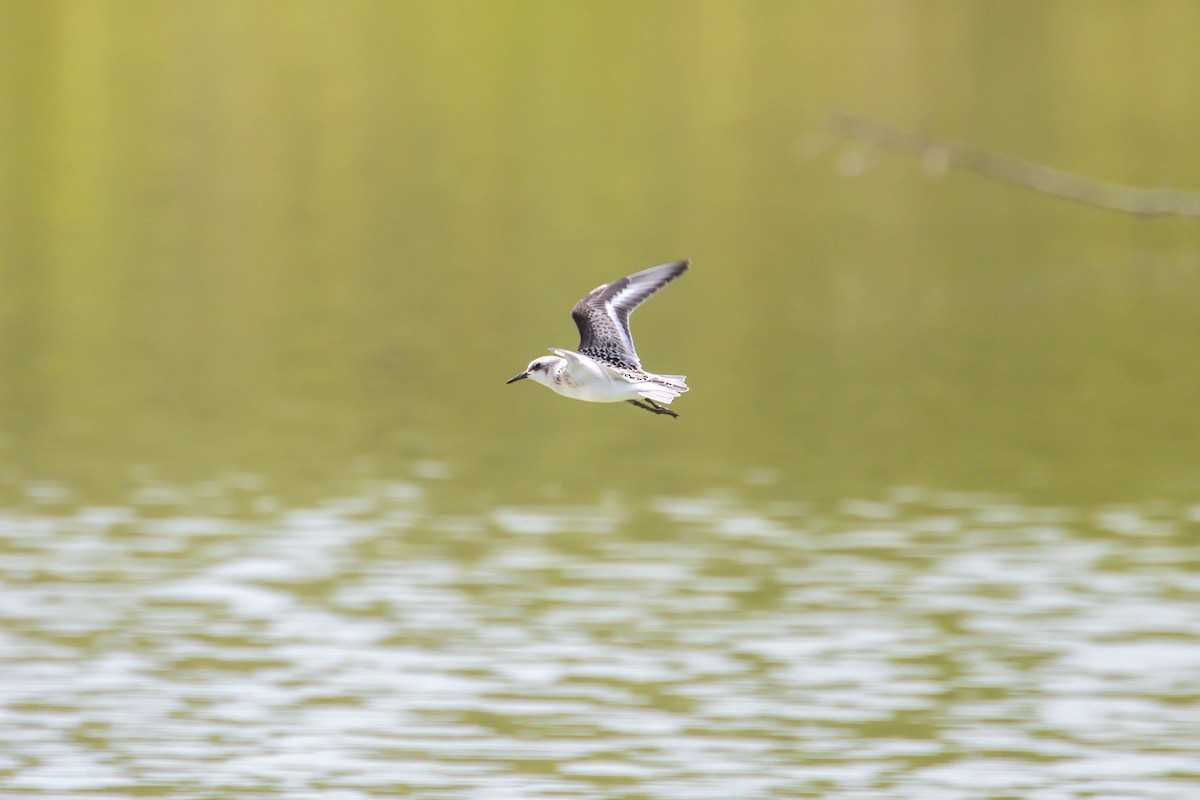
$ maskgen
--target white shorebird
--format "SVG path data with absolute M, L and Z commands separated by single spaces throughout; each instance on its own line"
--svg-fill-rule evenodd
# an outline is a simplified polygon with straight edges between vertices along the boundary
M 627 402 L 653 413 L 678 417 L 677 413 L 658 404 L 667 404 L 689 389 L 683 375 L 659 375 L 643 371 L 629 328 L 629 315 L 643 302 L 688 269 L 690 262 L 686 260 L 659 265 L 597 287 L 574 306 L 571 313 L 580 333 L 580 342 L 577 352 L 556 348 L 549 348 L 556 355 L 537 358 L 521 373 L 508 380 L 510 384 L 528 377 L 567 397 L 592 402 Z

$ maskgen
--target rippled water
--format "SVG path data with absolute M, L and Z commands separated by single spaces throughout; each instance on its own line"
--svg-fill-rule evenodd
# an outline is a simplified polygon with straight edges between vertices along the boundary
M 120 506 L 76 506 L 66 486 L 25 486 L 27 499 L 0 513 L 0 731 L 0 786 L 13 796 L 550 798 L 1171 798 L 1194 799 L 1200 784 L 1200 609 L 1199 506 L 1176 504 L 1088 508 L 1035 507 L 1010 498 L 897 489 L 882 497 L 813 505 L 761 498 L 754 487 L 634 500 L 611 494 L 592 505 L 499 506 L 447 513 L 454 479 L 431 467 L 426 481 L 365 483 L 360 493 L 307 508 L 287 508 L 248 477 L 185 488 L 147 483 Z

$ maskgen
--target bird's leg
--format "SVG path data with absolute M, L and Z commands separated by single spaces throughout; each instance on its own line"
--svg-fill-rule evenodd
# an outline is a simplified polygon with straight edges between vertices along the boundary
M 638 401 L 630 399 L 626 401 L 631 404 L 655 414 L 666 414 L 676 419 L 679 415 L 675 412 L 657 404 L 653 401 L 648 399 L 646 401 L 649 405 L 644 404 Z
M 651 400 L 647 399 L 647 402 L 656 414 L 664 414 L 674 418 L 678 418 L 679 414 L 666 407 L 659 405 Z

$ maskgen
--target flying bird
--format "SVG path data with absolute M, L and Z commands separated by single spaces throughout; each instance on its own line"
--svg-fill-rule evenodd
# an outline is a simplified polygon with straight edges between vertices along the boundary
M 509 384 L 528 378 L 570 398 L 592 402 L 627 402 L 653 413 L 678 417 L 677 413 L 664 406 L 688 390 L 683 375 L 660 375 L 645 371 L 636 352 L 629 326 L 629 317 L 640 304 L 688 270 L 691 261 L 683 260 L 655 266 L 597 287 L 575 305 L 571 313 L 581 335 L 577 351 L 549 348 L 554 355 L 535 359 L 519 374 L 508 380 Z

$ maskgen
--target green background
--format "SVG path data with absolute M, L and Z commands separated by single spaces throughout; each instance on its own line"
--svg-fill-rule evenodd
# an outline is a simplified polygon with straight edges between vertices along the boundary
M 694 485 L 753 468 L 779 469 L 791 492 L 877 491 L 894 484 L 1045 491 L 1055 498 L 1128 499 L 1194 490 L 1199 479 L 1200 257 L 1194 220 L 1150 220 L 1096 210 L 962 173 L 931 180 L 911 158 L 865 154 L 874 169 L 852 180 L 844 168 L 858 151 L 839 145 L 812 157 L 813 132 L 833 107 L 1097 178 L 1137 186 L 1200 187 L 1194 132 L 1200 128 L 1200 10 L 1188 3 L 230 3 L 4 3 L 0 15 L 0 452 L 9 482 L 53 479 L 101 497 L 122 490 L 137 469 L 185 482 L 248 470 L 287 493 L 327 492 L 351 469 L 390 477 L 418 458 L 453 463 L 468 491 L 513 493 Z M 659 262 L 689 257 L 694 270 L 634 318 L 647 368 L 690 375 L 677 423 L 622 407 L 569 404 L 531 384 L 502 383 L 547 346 L 575 346 L 569 306 L 595 285 Z

